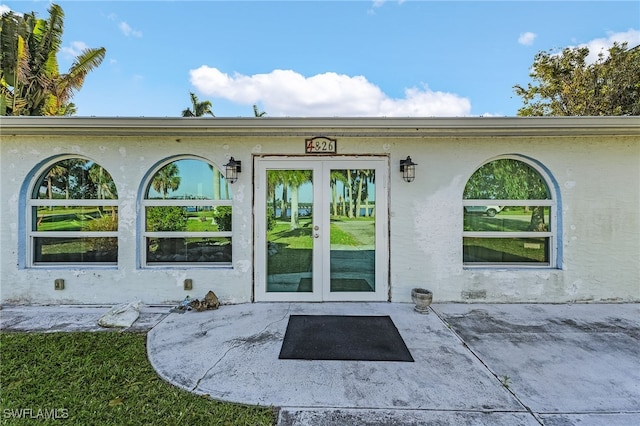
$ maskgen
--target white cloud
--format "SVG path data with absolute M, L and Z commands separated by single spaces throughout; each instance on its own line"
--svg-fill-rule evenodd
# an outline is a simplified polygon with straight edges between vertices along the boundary
M 387 0 L 372 0 L 372 7 L 376 8 L 380 8 L 381 7 L 385 4 Z M 397 0 L 397 2 L 400 6 L 401 5 L 407 0 Z
M 118 27 L 123 34 L 128 37 L 131 36 L 140 38 L 143 35 L 141 31 L 133 29 L 128 23 L 124 21 L 119 21 Z M 111 21 L 116 21 L 119 19 L 117 14 L 111 13 L 106 16 Z
M 518 43 L 524 45 L 528 46 L 533 44 L 534 41 L 537 36 L 538 35 L 532 32 L 524 32 L 526 33 L 521 33 L 518 39 Z
M 0 15 L 11 11 L 11 8 L 8 6 L 4 4 L 0 4 Z
M 123 21 L 121 21 L 118 26 L 124 35 L 128 37 L 130 36 L 137 37 L 142 37 L 142 32 L 137 30 L 134 30 L 130 25 Z
M 625 32 L 610 33 L 604 38 L 595 39 L 579 45 L 578 47 L 589 47 L 589 54 L 586 59 L 587 63 L 592 63 L 596 62 L 600 53 L 604 53 L 604 57 L 608 57 L 608 49 L 613 46 L 614 42 L 618 42 L 620 44 L 624 42 L 628 43 L 628 48 L 640 45 L 640 30 L 631 29 Z M 570 46 L 572 49 L 574 46 Z
M 190 70 L 190 80 L 197 90 L 206 95 L 226 99 L 234 103 L 250 105 L 260 103 L 270 116 L 330 117 L 343 116 L 359 117 L 374 116 L 399 117 L 414 116 L 464 116 L 470 114 L 471 107 L 469 99 L 451 93 L 431 91 L 428 87 L 406 89 L 403 98 L 395 99 L 389 97 L 363 76 L 350 76 L 329 72 L 308 77 L 291 70 L 274 70 L 267 74 L 257 74 L 248 76 L 237 73 L 231 76 L 212 67 L 202 66 L 197 69 Z
M 83 42 L 79 41 L 71 42 L 70 46 L 64 47 L 61 48 L 61 52 L 65 57 L 70 58 L 74 58 L 81 54 L 83 50 L 87 49 L 90 47 Z
M 374 15 L 376 14 L 376 10 L 382 8 L 387 2 L 387 0 L 372 0 L 371 5 L 371 7 L 367 9 L 367 14 L 370 15 Z M 400 5 L 404 4 L 406 0 L 397 0 L 397 4 Z

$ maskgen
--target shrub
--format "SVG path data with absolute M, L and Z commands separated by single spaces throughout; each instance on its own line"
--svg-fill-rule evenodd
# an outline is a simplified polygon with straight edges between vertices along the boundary
M 267 231 L 272 231 L 275 227 L 277 222 L 275 216 L 274 209 L 272 206 L 268 206 L 267 209 Z
M 232 227 L 232 206 L 219 206 L 214 209 L 213 214 L 214 219 L 218 227 L 218 231 L 231 231 Z
M 87 231 L 93 231 L 103 232 L 110 231 L 117 231 L 117 215 L 110 215 L 105 215 L 87 222 Z M 96 238 L 89 238 L 88 240 L 90 243 L 93 250 L 107 252 L 117 250 L 117 238 L 110 238 L 98 237 Z
M 154 232 L 186 231 L 187 227 L 188 215 L 185 209 L 179 206 L 156 206 L 147 208 L 147 231 Z

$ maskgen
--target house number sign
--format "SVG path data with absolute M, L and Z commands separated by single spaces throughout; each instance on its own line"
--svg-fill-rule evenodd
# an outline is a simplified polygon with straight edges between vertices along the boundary
M 305 154 L 337 154 L 337 141 L 338 140 L 322 136 L 319 136 L 311 138 L 305 139 Z

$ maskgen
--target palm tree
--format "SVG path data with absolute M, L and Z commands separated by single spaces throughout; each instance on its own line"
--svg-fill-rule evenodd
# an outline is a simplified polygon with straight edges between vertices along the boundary
M 347 196 L 349 201 L 349 205 L 347 217 L 350 218 L 354 217 L 354 212 L 353 181 L 352 172 L 354 172 L 353 170 L 349 169 L 347 169 Z
M 296 229 L 300 227 L 298 211 L 299 204 L 298 197 L 298 193 L 299 187 L 306 183 L 311 181 L 312 175 L 310 170 L 270 170 L 267 175 L 267 192 L 272 199 L 274 214 L 276 210 L 276 189 L 281 186 L 282 188 L 282 194 L 280 218 L 282 219 L 286 217 L 287 207 L 287 200 L 290 192 L 291 200 L 291 204 L 290 229 Z
M 298 229 L 300 226 L 298 210 L 299 203 L 298 200 L 298 190 L 301 185 L 311 180 L 311 170 L 287 170 L 283 172 L 282 178 L 285 187 L 289 186 L 291 197 L 291 208 L 290 229 Z M 284 198 L 284 191 L 283 193 L 283 200 Z
M 192 92 L 190 92 L 191 103 L 193 109 L 189 108 L 182 111 L 182 117 L 202 117 L 205 113 L 215 117 L 214 113 L 211 111 L 212 103 L 208 100 L 200 102 L 196 95 Z M 213 199 L 220 199 L 221 195 L 221 173 L 211 165 L 209 166 L 213 172 L 213 186 L 214 190 Z
M 0 60 L 0 115 L 70 115 L 76 112 L 76 107 L 70 101 L 75 91 L 81 88 L 88 73 L 100 65 L 106 54 L 106 48 L 90 48 L 83 51 L 75 59 L 67 74 L 60 74 L 56 56 L 61 46 L 64 20 L 64 14 L 60 6 L 53 4 L 48 8 L 49 16 L 47 20 L 36 18 L 35 11 L 21 16 L 9 11 L 0 17 L 0 46 L 2 53 Z
M 92 181 L 95 185 L 97 194 L 96 195 L 98 199 L 113 199 L 117 198 L 117 192 L 113 181 L 110 174 L 101 166 L 95 163 L 90 166 L 89 171 L 89 175 Z
M 152 181 L 152 188 L 161 194 L 164 200 L 169 192 L 177 190 L 181 182 L 181 178 L 179 175 L 179 169 L 175 163 L 170 163 L 158 171 L 155 175 Z
M 334 212 L 337 216 L 338 212 L 336 206 L 342 204 L 341 215 L 352 219 L 354 211 L 353 186 L 353 180 L 352 173 L 357 172 L 356 170 L 347 169 L 345 170 L 338 170 L 332 171 L 330 179 L 332 187 L 332 197 L 335 203 Z M 342 184 L 342 196 L 340 196 L 338 200 L 335 200 L 338 181 Z
M 200 117 L 205 114 L 209 114 L 213 117 L 215 117 L 214 113 L 211 110 L 212 104 L 209 100 L 200 102 L 197 97 L 193 92 L 190 92 L 190 96 L 193 109 L 188 108 L 182 111 L 182 117 Z
M 46 175 L 47 193 L 49 200 L 53 200 L 53 181 L 64 180 L 65 185 L 65 189 L 66 199 L 69 199 L 69 195 L 68 182 L 69 178 L 68 174 L 69 170 L 61 164 L 64 162 L 60 162 L 53 165 Z M 54 210 L 53 206 L 49 206 L 49 210 Z
M 356 198 L 356 204 L 355 215 L 356 217 L 361 216 L 361 212 L 363 203 L 364 201 L 364 211 L 362 216 L 369 216 L 368 189 L 368 183 L 373 180 L 373 171 L 369 169 L 358 169 L 357 174 L 358 186 Z
M 258 107 L 255 103 L 253 106 L 254 115 L 257 119 L 258 118 L 265 116 L 267 113 L 264 111 L 259 111 Z
M 332 170 L 330 174 L 331 199 L 333 214 L 333 216 L 338 216 L 338 199 L 337 188 L 338 182 L 345 182 L 343 171 L 339 170 Z

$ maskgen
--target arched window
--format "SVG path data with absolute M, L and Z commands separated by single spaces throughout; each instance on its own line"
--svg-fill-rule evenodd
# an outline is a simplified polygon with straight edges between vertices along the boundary
M 32 187 L 27 216 L 28 224 L 28 248 L 31 266 L 69 265 L 116 264 L 118 256 L 117 232 L 118 228 L 118 196 L 116 187 L 109 173 L 103 167 L 89 159 L 77 157 L 67 157 L 48 164 L 36 178 Z
M 465 265 L 520 266 L 554 266 L 556 254 L 556 201 L 552 195 L 552 189 L 542 169 L 517 157 L 495 159 L 486 163 L 474 172 L 467 182 L 463 196 L 463 261 Z
M 230 188 L 223 174 L 214 166 L 203 160 L 194 158 L 180 158 L 160 166 L 152 172 L 146 183 L 142 206 L 143 242 L 142 262 L 144 266 L 158 266 L 176 264 L 186 264 L 207 266 L 230 265 L 232 261 L 232 206 Z

